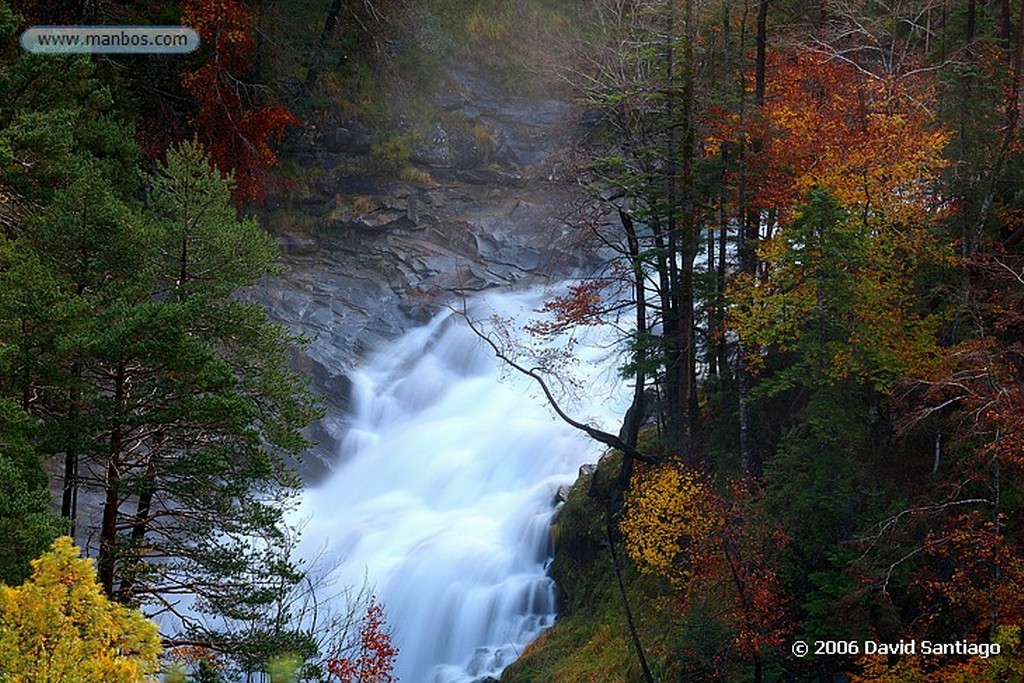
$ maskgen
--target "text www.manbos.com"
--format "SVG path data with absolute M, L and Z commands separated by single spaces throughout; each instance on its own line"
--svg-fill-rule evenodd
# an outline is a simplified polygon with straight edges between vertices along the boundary
M 75 26 L 34 26 L 23 32 L 20 38 L 21 47 L 28 52 L 50 54 L 99 53 L 148 53 L 181 54 L 194 51 L 199 47 L 200 39 L 195 30 L 182 26 Z

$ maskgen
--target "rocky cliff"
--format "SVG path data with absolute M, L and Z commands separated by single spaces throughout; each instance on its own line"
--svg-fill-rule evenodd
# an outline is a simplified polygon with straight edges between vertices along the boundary
M 354 120 L 310 132 L 290 153 L 301 169 L 302 187 L 268 211 L 268 227 L 278 234 L 283 250 L 283 273 L 266 279 L 252 295 L 264 303 L 273 317 L 312 340 L 296 362 L 311 374 L 316 390 L 325 397 L 329 414 L 309 431 L 317 444 L 302 468 L 307 479 L 315 480 L 334 459 L 339 435 L 344 433 L 350 386 L 345 372 L 385 339 L 427 319 L 443 305 L 457 302 L 462 295 L 492 287 L 513 287 L 561 278 L 587 265 L 575 216 L 586 195 L 574 183 L 569 167 L 574 134 L 571 105 L 563 100 L 516 93 L 485 68 L 470 62 L 448 62 L 442 82 L 429 96 L 429 111 L 400 115 L 398 128 L 374 131 Z

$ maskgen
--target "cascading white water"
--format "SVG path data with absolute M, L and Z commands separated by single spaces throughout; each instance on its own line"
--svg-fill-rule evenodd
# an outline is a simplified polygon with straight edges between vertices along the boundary
M 378 352 L 354 378 L 354 412 L 337 471 L 322 485 L 306 493 L 301 514 L 309 520 L 304 531 L 304 548 L 326 551 L 325 560 L 337 563 L 336 577 L 350 586 L 367 580 L 386 610 L 399 652 L 396 671 L 401 683 L 467 683 L 496 675 L 555 618 L 554 585 L 545 572 L 549 551 L 548 528 L 558 487 L 572 482 L 581 464 L 595 460 L 601 448 L 555 418 L 529 378 L 503 371 L 493 354 L 456 315 L 440 315 L 424 327 L 412 331 Z M 590 404 L 574 406 L 579 413 L 608 428 L 623 406 L 615 399 L 600 400 L 616 393 L 615 364 L 606 349 L 578 344 L 575 355 L 591 356 L 572 370 L 583 381 Z M 492 309 L 502 316 L 529 313 L 540 301 L 540 292 L 493 294 L 472 303 L 473 317 L 486 317 Z

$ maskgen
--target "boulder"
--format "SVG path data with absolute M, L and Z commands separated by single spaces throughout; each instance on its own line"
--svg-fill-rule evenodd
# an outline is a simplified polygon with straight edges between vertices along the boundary
M 326 152 L 336 153 L 359 154 L 366 154 L 370 152 L 373 141 L 368 131 L 358 123 L 351 122 L 346 125 L 337 127 L 330 131 L 323 133 L 320 137 L 320 144 Z

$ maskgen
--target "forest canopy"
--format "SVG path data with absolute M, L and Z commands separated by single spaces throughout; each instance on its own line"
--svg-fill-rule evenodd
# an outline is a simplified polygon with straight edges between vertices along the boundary
M 1024 60 L 1024 5 L 1016 0 L 818 0 L 522 0 L 146 0 L 17 0 L 0 6 L 0 576 L 7 605 L 40 587 L 43 569 L 60 560 L 88 585 L 62 535 L 83 529 L 81 499 L 100 500 L 93 553 L 103 599 L 181 620 L 189 636 L 177 645 L 230 658 L 241 672 L 263 671 L 285 652 L 314 661 L 318 643 L 274 610 L 303 579 L 284 514 L 302 487 L 287 463 L 309 446 L 300 432 L 320 411 L 288 357 L 301 341 L 237 293 L 276 269 L 276 239 L 260 225 L 265 206 L 286 212 L 323 178 L 300 159 L 330 126 L 351 125 L 373 160 L 359 169 L 417 189 L 436 181 L 413 161 L 414 115 L 433 122 L 447 115 L 425 95 L 444 85 L 451 60 L 474 60 L 499 75 L 506 89 L 571 100 L 577 139 L 564 178 L 584 194 L 566 224 L 605 258 L 601 268 L 550 300 L 530 334 L 543 337 L 603 321 L 620 325 L 621 370 L 633 396 L 619 433 L 587 432 L 615 450 L 572 494 L 555 527 L 563 616 L 502 680 L 709 680 L 998 681 L 1023 677 L 1024 579 L 1024 165 L 1020 106 Z M 203 48 L 184 57 L 41 56 L 21 52 L 16 35 L 30 24 L 188 24 L 202 36 Z M 792 643 L 843 642 L 999 643 L 1000 656 L 871 654 L 860 649 L 801 657 Z M 362 665 L 390 676 L 392 651 L 374 602 L 363 626 L 372 651 L 330 665 L 351 678 Z M 177 608 L 183 593 L 231 628 L 208 629 Z M 138 635 L 146 672 L 152 644 L 145 627 L 91 597 Z

